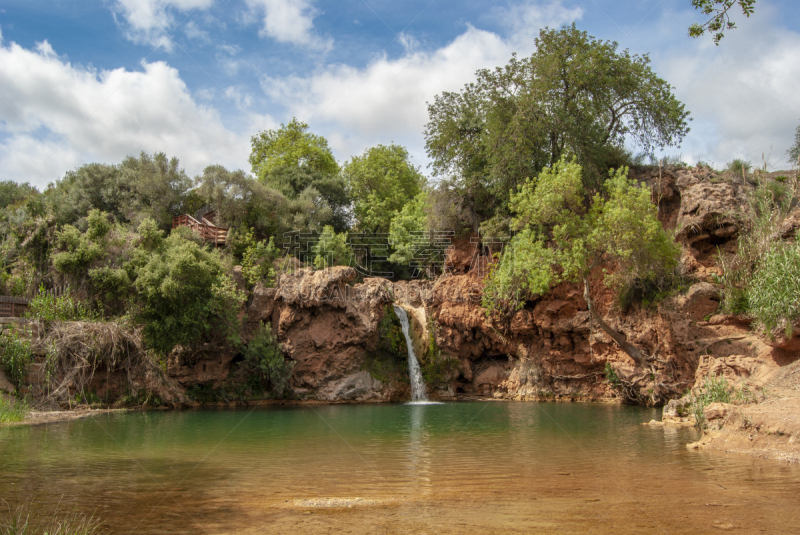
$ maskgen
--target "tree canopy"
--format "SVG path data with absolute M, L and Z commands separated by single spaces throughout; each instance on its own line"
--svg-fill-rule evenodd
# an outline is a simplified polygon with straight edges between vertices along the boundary
M 360 231 L 389 232 L 391 221 L 400 211 L 409 202 L 419 193 L 425 181 L 419 170 L 411 164 L 407 150 L 399 145 L 392 144 L 387 146 L 381 145 L 367 149 L 363 155 L 354 157 L 344 165 L 342 172 L 351 198 L 354 204 L 354 210 Z
M 688 112 L 673 95 L 671 86 L 653 72 L 647 55 L 639 56 L 618 50 L 617 43 L 597 39 L 571 25 L 558 29 L 542 29 L 536 41 L 536 52 L 528 58 L 520 59 L 515 54 L 504 68 L 478 70 L 476 81 L 458 92 L 442 92 L 428 107 L 430 119 L 425 129 L 426 147 L 435 176 L 454 179 L 465 195 L 471 197 L 479 219 L 484 220 L 497 213 L 508 213 L 509 193 L 547 166 L 556 164 L 565 153 L 575 154 L 584 171 L 584 180 L 600 182 L 626 140 L 647 152 L 670 146 L 677 146 L 688 131 Z
M 308 131 L 309 125 L 294 118 L 287 124 L 282 124 L 279 129 L 263 131 L 251 138 L 252 151 L 249 160 L 251 164 L 253 173 L 258 179 L 269 183 L 272 173 L 276 170 L 283 167 L 295 168 L 299 167 L 319 172 L 328 175 L 335 175 L 339 170 L 338 165 L 330 150 L 326 139 Z

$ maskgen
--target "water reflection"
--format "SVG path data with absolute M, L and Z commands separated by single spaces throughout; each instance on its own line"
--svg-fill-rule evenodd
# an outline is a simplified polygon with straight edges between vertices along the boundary
M 99 514 L 115 532 L 161 533 L 332 532 L 471 532 L 616 533 L 622 520 L 639 522 L 636 532 L 714 532 L 714 519 L 745 531 L 791 532 L 790 517 L 800 490 L 800 468 L 752 459 L 690 452 L 683 445 L 696 439 L 696 430 L 651 428 L 640 424 L 658 416 L 652 409 L 584 404 L 478 402 L 417 405 L 318 406 L 245 411 L 198 411 L 111 415 L 63 424 L 0 430 L 0 497 L 11 504 L 32 502 L 44 512 L 59 503 Z M 377 501 L 381 507 L 326 510 L 292 508 L 295 500 L 355 496 Z M 709 509 L 706 503 L 744 504 L 748 507 Z

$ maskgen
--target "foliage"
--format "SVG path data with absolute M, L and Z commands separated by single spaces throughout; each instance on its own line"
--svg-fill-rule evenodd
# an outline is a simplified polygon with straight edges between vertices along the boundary
M 695 23 L 689 27 L 689 36 L 696 38 L 701 36 L 708 32 L 713 34 L 713 41 L 717 46 L 724 35 L 724 31 L 736 28 L 735 22 L 731 21 L 729 12 L 734 6 L 738 5 L 741 9 L 743 14 L 748 18 L 754 11 L 754 6 L 757 0 L 692 0 L 691 4 L 695 9 L 700 11 L 703 15 L 712 15 L 703 25 Z
M 544 293 L 554 284 L 561 281 L 582 281 L 588 286 L 591 271 L 603 262 L 616 267 L 616 272 L 604 276 L 606 286 L 617 290 L 641 281 L 659 281 L 668 279 L 677 265 L 679 248 L 657 220 L 657 209 L 652 203 L 649 188 L 627 179 L 627 168 L 612 172 L 605 186 L 607 197 L 596 194 L 587 209 L 584 204 L 585 191 L 582 182 L 581 167 L 575 160 L 568 162 L 564 159 L 544 170 L 537 178 L 526 183 L 511 199 L 511 205 L 516 214 L 513 225 L 521 232 L 513 238 L 499 262 L 490 273 L 484 293 L 484 305 L 489 312 L 502 309 L 519 309 L 528 297 Z
M 38 195 L 38 190 L 28 183 L 19 183 L 9 180 L 4 181 L 0 181 L 0 209 L 4 209 L 13 205 L 19 205 L 29 197 Z
M 282 397 L 286 394 L 294 365 L 294 361 L 286 360 L 283 353 L 282 346 L 273 338 L 269 324 L 262 324 L 260 328 L 252 340 L 247 346 L 244 352 L 245 362 L 250 372 L 253 386 L 264 388 L 269 384 L 272 394 L 276 397 Z
M 604 371 L 605 379 L 613 388 L 618 389 L 621 383 L 620 379 L 616 371 L 611 365 L 612 364 L 606 362 Z
M 480 219 L 487 219 L 496 213 L 507 214 L 510 194 L 529 179 L 560 160 L 564 154 L 573 153 L 584 168 L 586 185 L 596 185 L 607 171 L 609 159 L 614 159 L 625 141 L 634 142 L 647 154 L 660 147 L 676 146 L 688 131 L 688 113 L 672 94 L 670 86 L 652 71 L 649 58 L 618 50 L 617 43 L 595 39 L 572 25 L 559 30 L 543 29 L 536 40 L 535 53 L 529 58 L 512 57 L 504 68 L 477 71 L 477 82 L 468 85 L 458 93 L 446 92 L 438 95 L 429 107 L 429 120 L 425 132 L 427 150 L 435 176 L 454 179 L 462 196 L 472 198 L 468 203 Z
M 0 366 L 10 381 L 17 387 L 23 386 L 23 382 L 27 376 L 29 367 L 33 360 L 30 342 L 10 332 L 4 332 L 0 339 Z
M 785 330 L 786 337 L 791 339 L 793 324 L 800 319 L 800 243 L 785 244 L 776 241 L 760 259 L 759 266 L 747 288 L 747 307 L 749 315 L 755 319 L 758 326 L 770 333 L 777 328 Z
M 405 338 L 398 318 L 391 305 L 385 305 L 382 317 L 378 325 L 379 341 L 376 350 L 369 354 L 365 363 L 365 367 L 375 379 L 385 382 L 396 380 L 408 381 L 407 362 L 407 350 Z
M 447 387 L 449 383 L 457 374 L 460 367 L 460 363 L 458 359 L 443 354 L 436 342 L 436 329 L 437 325 L 433 319 L 429 317 L 428 328 L 429 337 L 427 353 L 421 363 L 421 371 L 426 385 L 434 387 Z
M 388 261 L 403 264 L 408 264 L 419 248 L 424 246 L 419 243 L 419 236 L 428 229 L 426 211 L 428 196 L 427 191 L 421 191 L 414 199 L 407 203 L 391 221 L 389 231 L 389 241 L 394 250 Z
M 347 184 L 348 192 L 354 203 L 354 210 L 360 231 L 388 233 L 392 220 L 406 204 L 416 197 L 424 184 L 424 179 L 417 168 L 411 164 L 407 150 L 399 145 L 392 144 L 388 146 L 380 145 L 367 149 L 362 156 L 356 156 L 343 166 L 342 172 Z
M 57 223 L 62 224 L 73 224 L 94 208 L 112 214 L 116 220 L 137 224 L 146 217 L 154 218 L 163 230 L 170 228 L 173 216 L 180 212 L 191 182 L 182 169 L 177 158 L 169 158 L 163 153 L 157 153 L 151 156 L 143 152 L 138 158 L 128 157 L 120 165 L 88 164 L 66 174 L 64 178 L 44 192 L 51 204 Z
M 128 157 L 119 166 L 121 182 L 133 192 L 129 201 L 129 206 L 125 207 L 128 221 L 136 225 L 148 216 L 157 222 L 160 228 L 165 229 L 171 228 L 173 217 L 183 212 L 183 203 L 186 195 L 191 186 L 191 181 L 180 166 L 179 160 L 175 157 L 170 159 L 163 153 L 157 153 L 151 157 L 142 151 L 138 158 Z
M 212 165 L 205 168 L 203 174 L 195 178 L 196 194 L 216 209 L 220 225 L 235 228 L 243 228 L 253 229 L 257 236 L 263 237 L 282 231 L 281 217 L 288 209 L 288 200 L 279 192 L 250 177 L 242 171 L 229 171 L 219 165 Z
M 230 268 L 217 250 L 209 250 L 175 233 L 164 239 L 153 220 L 144 220 L 139 228 L 141 242 L 133 263 L 136 276 L 134 286 L 142 303 L 135 317 L 144 324 L 144 336 L 149 346 L 161 353 L 168 353 L 177 345 L 189 346 L 209 337 L 216 336 L 234 344 L 238 343 L 238 321 L 237 314 L 244 297 L 235 287 L 233 280 L 227 274 Z
M 62 295 L 56 296 L 46 290 L 41 286 L 39 291 L 29 303 L 28 307 L 27 316 L 33 318 L 38 319 L 46 323 L 54 321 L 68 321 L 95 320 L 99 318 L 99 314 L 95 312 L 84 302 L 73 296 L 69 287 L 67 287 Z
M 715 402 L 730 403 L 732 398 L 730 389 L 725 377 L 723 376 L 718 377 L 706 376 L 703 385 L 690 395 L 690 412 L 695 418 L 696 426 L 700 429 L 705 428 L 705 421 L 704 410 L 710 404 Z
M 343 233 L 337 234 L 331 226 L 325 226 L 316 244 L 312 246 L 312 253 L 314 256 L 313 264 L 316 269 L 324 269 L 335 266 L 350 266 L 352 263 L 352 254 L 351 250 L 347 244 L 347 233 Z
M 746 177 L 746 176 L 752 169 L 752 164 L 746 160 L 738 159 L 734 159 L 734 160 L 726 164 L 726 169 L 729 173 L 735 177 L 741 177 L 743 181 Z
M 294 168 L 299 167 L 317 171 L 327 175 L 336 175 L 339 169 L 324 137 L 308 132 L 308 125 L 294 118 L 287 124 L 282 124 L 278 130 L 271 130 L 263 131 L 251 138 L 252 151 L 249 159 L 254 174 L 260 180 L 275 187 L 272 176 L 273 172 L 279 168 L 286 167 Z
M 719 255 L 719 264 L 723 272 L 720 281 L 724 287 L 722 305 L 727 312 L 753 315 L 761 326 L 768 329 L 787 328 L 796 317 L 790 301 L 797 290 L 795 280 L 786 280 L 795 268 L 791 263 L 796 254 L 796 246 L 782 242 L 783 224 L 791 210 L 797 189 L 797 182 L 785 183 L 765 181 L 747 195 L 747 203 L 737 215 L 740 231 L 737 240 L 737 253 L 733 256 Z
M 246 247 L 242 256 L 242 273 L 248 285 L 253 286 L 259 281 L 264 283 L 268 287 L 274 285 L 276 277 L 274 266 L 275 261 L 281 257 L 281 250 L 274 245 L 274 238 L 270 237 L 268 242 L 253 240 L 252 228 L 249 232 L 245 233 L 246 237 Z
M 52 261 L 54 266 L 59 272 L 76 274 L 83 271 L 91 264 L 97 260 L 103 258 L 106 254 L 107 245 L 105 239 L 112 227 L 105 213 L 94 209 L 89 212 L 88 219 L 88 230 L 82 234 L 77 228 L 71 225 L 66 225 L 60 230 L 56 232 L 56 248 L 61 251 L 53 255 Z
M 25 401 L 17 399 L 8 399 L 2 394 L 0 394 L 0 424 L 6 423 L 19 422 L 23 421 L 30 411 L 29 407 Z M 0 522 L 0 533 L 2 533 L 3 526 Z

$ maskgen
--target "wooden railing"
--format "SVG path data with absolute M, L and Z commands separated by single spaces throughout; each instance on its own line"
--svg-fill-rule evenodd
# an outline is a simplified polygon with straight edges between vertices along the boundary
M 0 296 L 0 317 L 20 317 L 27 311 L 29 299 L 24 297 Z
M 185 226 L 188 227 L 198 234 L 205 242 L 212 243 L 216 246 L 225 245 L 228 230 L 216 226 L 204 217 L 202 222 L 187 214 L 173 217 L 173 223 L 172 228 L 174 229 Z

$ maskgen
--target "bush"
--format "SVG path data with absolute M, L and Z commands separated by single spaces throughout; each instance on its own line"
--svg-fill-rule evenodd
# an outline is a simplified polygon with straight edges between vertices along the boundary
M 72 296 L 69 286 L 61 296 L 56 297 L 47 292 L 42 285 L 40 287 L 39 292 L 29 303 L 27 314 L 28 317 L 38 319 L 46 323 L 53 321 L 90 321 L 99 319 L 99 315 L 91 310 L 89 306 Z
M 726 169 L 730 174 L 736 177 L 746 178 L 747 173 L 751 171 L 752 167 L 751 163 L 741 159 L 735 159 L 727 164 Z
M 30 410 L 27 404 L 21 400 L 8 400 L 0 393 L 0 423 L 6 423 L 23 421 Z M 0 524 L 0 534 L 4 533 L 2 530 L 3 529 L 2 524 Z
M 140 227 L 141 244 L 134 257 L 133 263 L 136 279 L 134 286 L 138 293 L 139 307 L 134 316 L 144 325 L 144 337 L 148 345 L 164 355 L 178 345 L 189 346 L 206 339 L 220 342 L 238 344 L 238 311 L 245 298 L 236 288 L 232 279 L 226 274 L 229 268 L 217 250 L 210 250 L 184 238 L 177 232 L 164 239 L 154 222 L 146 220 Z
M 4 334 L 0 339 L 0 366 L 8 378 L 15 386 L 20 387 L 27 376 L 32 357 L 30 342 L 20 338 L 13 334 Z
M 749 194 L 747 204 L 738 216 L 740 229 L 736 256 L 718 255 L 723 274 L 719 281 L 724 287 L 722 306 L 727 312 L 751 315 L 761 327 L 769 331 L 778 328 L 791 328 L 791 324 L 800 317 L 800 312 L 795 301 L 800 293 L 800 285 L 797 278 L 798 245 L 788 244 L 782 241 L 783 224 L 789 214 L 794 200 L 797 184 L 769 181 L 762 184 Z
M 787 338 L 792 337 L 792 324 L 800 318 L 800 243 L 788 244 L 777 242 L 764 255 L 747 291 L 747 305 L 749 314 L 756 320 L 757 324 L 769 332 L 777 328 L 785 329 Z
M 732 398 L 731 392 L 728 384 L 724 376 L 716 377 L 707 376 L 704 381 L 703 385 L 694 393 L 690 395 L 691 403 L 690 411 L 694 415 L 696 422 L 696 426 L 700 429 L 705 428 L 705 421 L 704 410 L 710 404 L 715 402 L 730 403 Z
M 269 324 L 263 324 L 253 339 L 247 346 L 244 352 L 245 364 L 251 374 L 251 386 L 265 390 L 268 384 L 272 394 L 276 397 L 283 397 L 286 392 L 294 365 L 294 361 L 287 361 L 284 356 L 281 345 L 273 338 Z

